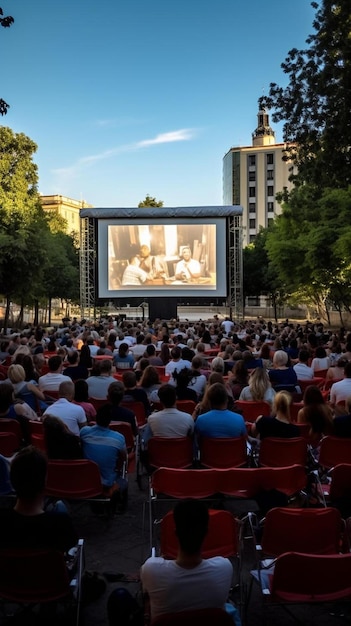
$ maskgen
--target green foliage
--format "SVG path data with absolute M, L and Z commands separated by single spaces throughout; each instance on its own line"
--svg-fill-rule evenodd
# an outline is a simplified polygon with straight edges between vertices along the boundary
M 297 185 L 307 182 L 313 186 L 315 193 L 326 187 L 335 188 L 347 188 L 351 183 L 351 88 L 351 21 L 350 0 L 323 0 L 319 3 L 313 2 L 312 5 L 316 10 L 313 26 L 315 32 L 305 41 L 309 46 L 302 50 L 291 49 L 281 67 L 290 80 L 286 87 L 281 87 L 274 83 L 270 85 L 269 97 L 260 99 L 262 105 L 274 109 L 273 121 L 284 121 L 284 141 L 292 143 L 287 152 L 287 158 L 291 156 L 298 167 L 298 173 L 291 177 Z
M 140 202 L 139 201 L 138 208 L 155 207 L 163 207 L 163 201 L 157 201 L 156 198 L 152 197 L 148 194 L 147 194 L 144 200 Z

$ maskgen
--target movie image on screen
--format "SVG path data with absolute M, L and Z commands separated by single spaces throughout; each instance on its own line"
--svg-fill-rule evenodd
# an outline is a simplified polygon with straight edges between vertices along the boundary
M 140 218 L 131 223 L 124 220 L 99 221 L 99 297 L 125 297 L 138 293 L 142 296 L 173 295 L 197 293 L 200 297 L 208 293 L 216 294 L 225 292 L 225 221 L 214 218 L 200 220 L 192 218 L 167 220 L 163 223 Z
M 142 287 L 147 289 L 165 285 L 186 286 L 193 288 L 206 285 L 216 288 L 216 228 L 214 224 L 197 225 L 173 224 L 171 225 L 136 225 L 130 226 L 124 225 L 118 226 L 112 225 L 108 227 L 108 263 L 109 289 L 113 290 Z

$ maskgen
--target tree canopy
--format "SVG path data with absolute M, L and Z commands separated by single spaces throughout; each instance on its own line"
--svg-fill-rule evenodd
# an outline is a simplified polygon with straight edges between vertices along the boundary
M 155 207 L 163 207 L 163 201 L 157 201 L 155 197 L 151 197 L 148 193 L 144 200 L 140 202 L 139 201 L 138 208 Z
M 308 182 L 315 187 L 316 192 L 326 187 L 335 188 L 347 188 L 351 183 L 351 35 L 351 21 L 350 0 L 323 0 L 310 3 L 316 10 L 315 18 L 313 22 L 314 33 L 307 38 L 308 47 L 302 50 L 291 49 L 281 67 L 290 80 L 285 88 L 271 82 L 268 98 L 260 98 L 261 105 L 273 109 L 272 120 L 284 122 L 283 133 L 285 142 L 289 142 L 287 157 L 292 157 L 299 170 L 292 177 L 297 185 Z
M 23 133 L 15 133 L 9 128 L 0 126 L 0 292 L 6 297 L 7 305 L 5 320 L 5 329 L 7 324 L 10 302 L 14 301 L 23 304 L 31 304 L 39 299 L 55 297 L 74 299 L 78 297 L 79 279 L 77 249 L 72 238 L 57 230 L 55 221 L 52 231 L 50 227 L 50 218 L 43 210 L 37 188 L 38 176 L 37 167 L 33 161 L 33 155 L 37 148 L 36 144 Z

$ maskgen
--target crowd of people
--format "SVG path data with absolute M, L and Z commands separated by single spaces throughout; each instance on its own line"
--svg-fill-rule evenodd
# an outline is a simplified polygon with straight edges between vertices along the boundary
M 123 471 L 128 453 L 124 436 L 109 426 L 114 422 L 128 422 L 134 436 L 141 435 L 146 450 L 151 437 L 192 437 L 197 446 L 202 437 L 244 437 L 256 442 L 266 437 L 300 437 L 299 424 L 308 424 L 310 440 L 316 459 L 322 437 L 331 434 L 341 437 L 351 437 L 351 334 L 342 329 L 336 332 L 324 328 L 322 324 L 267 323 L 261 320 L 236 323 L 230 319 L 205 321 L 132 321 L 109 317 L 94 322 L 75 319 L 57 328 L 30 327 L 2 337 L 0 344 L 0 419 L 16 419 L 22 427 L 23 447 L 12 461 L 10 477 L 18 498 L 14 511 L 6 514 L 6 524 L 17 529 L 27 525 L 35 545 L 37 536 L 47 537 L 44 501 L 43 475 L 46 470 L 45 459 L 90 459 L 98 463 L 104 493 L 116 499 L 118 513 L 127 507 L 127 482 Z M 158 596 L 154 576 L 173 576 L 162 561 L 143 565 L 142 579 L 150 598 L 153 617 L 174 607 Z M 200 580 L 206 580 L 200 554 L 202 534 L 196 543 L 193 536 L 181 545 L 182 531 L 179 530 L 180 552 L 176 563 L 185 570 L 195 568 Z M 242 401 L 265 401 L 269 407 L 268 414 L 258 415 L 248 432 L 240 407 Z M 29 420 L 43 421 L 45 456 L 30 445 Z M 203 598 L 206 606 L 225 606 L 222 594 L 217 600 Z M 139 420 L 134 408 L 136 402 L 143 406 L 144 420 Z M 110 602 L 110 615 L 115 616 L 118 597 Z M 207 517 L 200 510 L 191 514 L 200 515 L 205 533 Z M 179 526 L 188 513 L 184 507 L 177 518 Z M 33 466 L 32 489 L 29 484 L 31 462 Z M 21 471 L 27 473 L 27 478 L 21 487 Z M 188 577 L 180 575 L 179 590 Z M 291 409 L 298 401 L 299 409 L 294 416 Z M 66 531 L 73 540 L 74 534 L 67 526 Z M 180 598 L 178 611 L 184 606 Z M 180 407 L 186 402 L 186 411 Z

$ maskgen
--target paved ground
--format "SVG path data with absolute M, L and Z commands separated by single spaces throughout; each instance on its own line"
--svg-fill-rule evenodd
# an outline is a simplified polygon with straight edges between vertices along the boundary
M 85 539 L 86 551 L 86 568 L 103 574 L 107 572 L 116 575 L 121 574 L 131 579 L 131 582 L 107 582 L 106 592 L 99 600 L 86 605 L 83 612 L 85 626 L 107 626 L 106 603 L 110 592 L 117 586 L 126 586 L 134 595 L 139 589 L 139 583 L 132 581 L 138 578 L 138 571 L 140 566 L 149 555 L 149 541 L 148 526 L 143 530 L 143 507 L 147 497 L 146 479 L 144 483 L 144 490 L 140 491 L 136 483 L 134 474 L 129 476 L 129 503 L 128 510 L 125 514 L 116 516 L 109 520 L 98 517 L 91 512 L 88 505 L 75 505 L 72 509 L 73 518 L 79 534 Z M 328 611 L 316 607 L 311 610 L 304 608 L 294 612 L 300 617 L 302 624 L 312 624 L 320 626 L 337 626 L 351 623 L 351 612 L 349 607 L 346 617 L 337 617 L 330 615 Z M 247 615 L 247 626 L 260 626 L 264 624 L 262 599 L 255 585 Z M 269 608 L 267 624 L 274 626 L 282 625 L 289 626 L 295 622 L 281 609 Z M 251 548 L 246 548 L 243 562 L 244 582 L 248 582 L 250 578 L 249 571 L 255 561 Z M 232 505 L 228 507 L 240 514 L 243 510 L 242 506 Z

